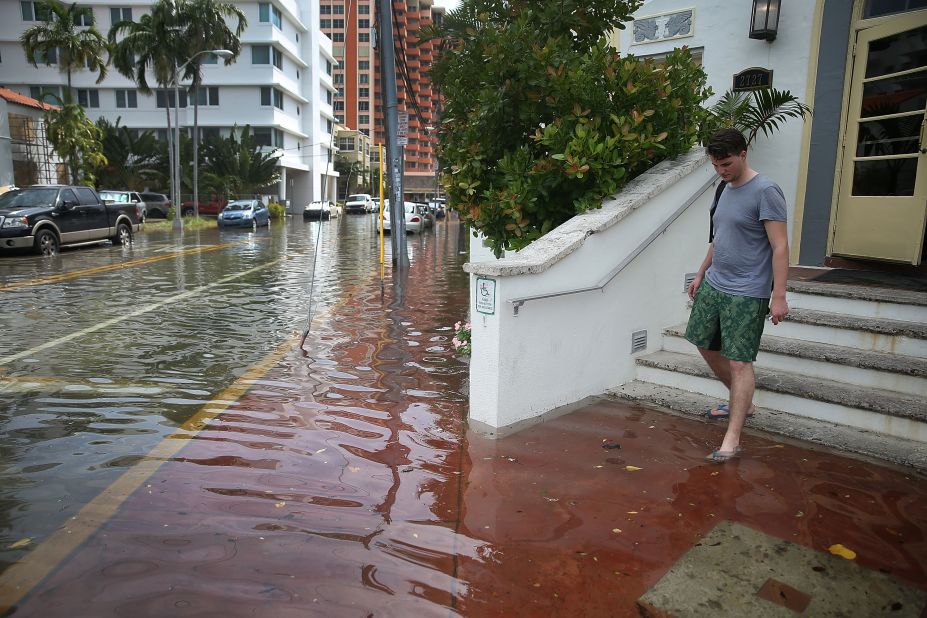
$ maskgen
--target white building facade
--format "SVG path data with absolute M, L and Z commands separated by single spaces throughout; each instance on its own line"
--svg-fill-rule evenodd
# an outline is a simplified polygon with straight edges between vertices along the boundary
M 335 61 L 331 40 L 319 30 L 318 3 L 310 0 L 276 0 L 265 2 L 234 2 L 246 16 L 247 27 L 241 38 L 242 52 L 234 63 L 226 67 L 221 60 L 203 64 L 203 92 L 200 96 L 198 125 L 203 136 L 228 134 L 233 127 L 251 126 L 254 136 L 267 150 L 281 154 L 278 164 L 282 173 L 276 194 L 294 213 L 311 200 L 328 199 L 335 194 L 333 93 L 332 68 Z M 128 127 L 154 130 L 161 140 L 166 137 L 167 121 L 164 106 L 174 95 L 141 94 L 135 84 L 111 68 L 105 81 L 97 85 L 97 73 L 84 69 L 71 73 L 75 97 L 92 120 L 101 117 Z M 62 94 L 67 75 L 55 65 L 34 67 L 27 61 L 18 39 L 26 28 L 36 24 L 36 7 L 33 1 L 0 2 L 0 85 L 39 99 L 46 93 Z M 94 25 L 105 36 L 115 22 L 125 19 L 138 20 L 152 5 L 151 1 L 125 0 L 117 3 L 88 1 L 79 3 L 93 9 Z M 181 130 L 191 134 L 194 118 L 193 102 L 181 94 L 179 120 Z

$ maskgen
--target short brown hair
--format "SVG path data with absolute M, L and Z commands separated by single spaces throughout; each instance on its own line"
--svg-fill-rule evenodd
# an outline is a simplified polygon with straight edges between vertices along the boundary
M 706 148 L 708 154 L 715 159 L 723 159 L 731 156 L 735 156 L 747 150 L 747 145 L 746 140 L 743 135 L 739 130 L 731 128 L 727 128 L 718 130 L 712 135 Z

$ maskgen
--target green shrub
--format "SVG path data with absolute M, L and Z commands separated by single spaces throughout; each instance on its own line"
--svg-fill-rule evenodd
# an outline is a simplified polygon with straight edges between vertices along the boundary
M 272 202 L 268 204 L 269 215 L 272 220 L 280 220 L 284 219 L 285 215 L 285 208 L 283 204 Z
M 628 21 L 640 0 L 466 0 L 446 17 L 442 28 L 434 31 L 454 53 L 444 53 L 433 69 L 433 79 L 446 97 L 440 136 L 442 175 L 450 204 L 475 231 L 483 234 L 497 256 L 507 249 L 520 249 L 576 214 L 600 206 L 603 197 L 616 193 L 632 178 L 664 159 L 676 157 L 697 143 L 707 111 L 700 106 L 711 94 L 705 83 L 705 75 L 686 49 L 674 51 L 660 64 L 622 56 L 606 43 L 606 33 Z

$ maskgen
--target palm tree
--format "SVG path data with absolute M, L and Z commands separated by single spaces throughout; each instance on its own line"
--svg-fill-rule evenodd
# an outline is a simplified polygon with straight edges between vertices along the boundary
M 174 169 L 174 152 L 170 116 L 168 89 L 174 81 L 176 67 L 185 59 L 186 43 L 176 4 L 173 0 L 159 0 L 151 9 L 149 14 L 142 15 L 138 21 L 121 21 L 113 25 L 108 34 L 112 50 L 112 62 L 118 72 L 134 81 L 142 93 L 151 94 L 151 89 L 147 80 L 147 72 L 152 72 L 158 85 L 164 90 L 168 148 L 170 165 Z M 173 198 L 179 208 L 179 186 L 172 186 Z
M 245 125 L 237 136 L 234 128 L 228 137 L 208 140 L 204 150 L 205 168 L 204 178 L 210 190 L 226 196 L 232 193 L 251 194 L 278 181 L 280 177 L 277 161 L 280 155 L 265 151 L 255 141 L 250 131 L 250 126 Z
M 712 129 L 723 128 L 735 128 L 746 134 L 748 146 L 752 144 L 761 130 L 766 137 L 778 130 L 780 126 L 790 118 L 803 118 L 807 115 L 811 115 L 812 111 L 808 105 L 800 101 L 787 90 L 763 89 L 749 93 L 728 91 L 710 108 L 711 116 L 709 120 Z
M 102 151 L 108 162 L 101 170 L 102 174 L 112 185 L 140 191 L 152 181 L 160 180 L 162 175 L 158 169 L 161 158 L 161 150 L 152 131 L 135 132 L 120 124 L 119 118 L 112 124 L 104 118 L 99 118 L 96 123 L 101 133 Z
M 192 88 L 194 109 L 193 138 L 193 194 L 194 208 L 198 208 L 199 131 L 198 126 L 198 104 L 200 88 L 202 83 L 202 65 L 205 51 L 216 49 L 224 49 L 233 53 L 225 59 L 225 64 L 229 65 L 236 60 L 241 51 L 240 37 L 247 25 L 247 21 L 242 11 L 232 3 L 213 0 L 191 0 L 180 5 L 181 18 L 184 23 L 184 39 L 188 45 L 187 56 L 190 60 L 186 67 L 183 78 L 192 80 Z M 228 22 L 238 20 L 235 30 L 229 28 Z
M 56 53 L 59 67 L 67 73 L 67 89 L 64 99 L 65 103 L 71 101 L 72 73 L 75 69 L 88 68 L 99 73 L 97 84 L 104 80 L 107 74 L 107 63 L 103 56 L 108 48 L 107 41 L 92 24 L 85 28 L 78 23 L 93 23 L 92 8 L 75 4 L 66 5 L 57 0 L 37 0 L 37 12 L 47 11 L 48 19 L 26 29 L 20 37 L 20 42 L 30 63 L 37 68 L 39 63 L 37 54 L 41 53 L 43 65 L 53 65 Z

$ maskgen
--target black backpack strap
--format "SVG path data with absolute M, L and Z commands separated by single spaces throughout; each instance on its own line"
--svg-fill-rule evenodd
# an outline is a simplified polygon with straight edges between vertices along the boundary
M 710 220 L 709 243 L 713 243 L 714 233 L 713 216 L 714 216 L 720 197 L 726 185 L 726 181 L 722 180 L 717 187 L 715 193 L 713 202 L 710 209 Z

